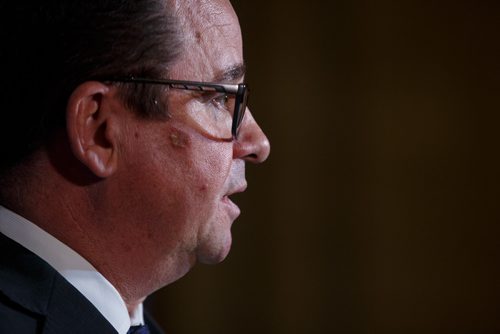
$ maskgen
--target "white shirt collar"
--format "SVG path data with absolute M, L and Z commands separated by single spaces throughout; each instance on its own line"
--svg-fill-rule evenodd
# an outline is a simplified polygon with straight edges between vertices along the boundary
M 86 297 L 120 334 L 126 334 L 130 326 L 144 324 L 142 303 L 137 307 L 130 317 L 123 299 L 114 286 L 85 259 L 69 247 L 33 223 L 0 205 L 0 232 L 10 238 L 37 255 L 48 263 L 72 285 Z

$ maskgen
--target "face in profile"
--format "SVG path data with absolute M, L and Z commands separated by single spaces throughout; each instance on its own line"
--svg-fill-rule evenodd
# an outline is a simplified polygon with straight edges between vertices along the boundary
M 237 139 L 219 138 L 212 125 L 206 123 L 206 115 L 199 114 L 213 111 L 224 97 L 213 93 L 201 94 L 183 90 L 172 89 L 164 96 L 171 118 L 166 121 L 132 119 L 129 131 L 130 137 L 124 150 L 124 176 L 130 180 L 124 191 L 134 197 L 130 202 L 139 204 L 127 207 L 127 219 L 135 236 L 141 238 L 148 257 L 157 259 L 159 263 L 180 268 L 179 276 L 185 273 L 194 262 L 215 263 L 222 261 L 228 254 L 231 244 L 231 226 L 240 213 L 239 209 L 231 200 L 230 195 L 246 190 L 245 162 L 263 162 L 269 154 L 269 142 L 247 109 Z M 190 0 L 176 3 L 181 20 L 184 37 L 184 49 L 177 62 L 169 70 L 169 79 L 209 82 L 242 83 L 244 71 L 241 34 L 237 18 L 229 2 L 224 0 L 204 1 Z

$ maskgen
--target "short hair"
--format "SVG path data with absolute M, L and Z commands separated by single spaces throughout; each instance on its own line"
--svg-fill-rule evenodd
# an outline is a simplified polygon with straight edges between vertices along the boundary
M 16 1 L 8 0 L 0 3 L 0 65 L 2 69 L 0 76 L 0 172 L 17 164 L 36 150 L 56 131 L 65 126 L 65 114 L 68 98 L 79 84 L 96 77 L 131 76 L 160 77 L 168 76 L 168 66 L 175 61 L 181 51 L 182 41 L 179 24 L 166 0 L 22 0 Z M 154 85 L 142 85 L 124 83 L 118 84 L 124 102 L 128 107 L 144 117 L 165 116 L 166 110 L 163 105 L 157 106 L 156 97 L 164 88 Z

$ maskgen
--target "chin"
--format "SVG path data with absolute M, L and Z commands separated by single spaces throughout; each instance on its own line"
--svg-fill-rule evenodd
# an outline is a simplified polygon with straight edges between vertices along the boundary
M 198 262 L 205 264 L 216 264 L 220 263 L 227 257 L 229 253 L 231 248 L 232 240 L 231 234 L 229 231 L 224 237 L 219 239 L 216 243 L 211 243 L 199 248 L 197 254 L 197 258 Z
M 233 214 L 228 210 L 227 203 L 221 202 L 217 203 L 218 206 L 209 219 L 205 220 L 202 231 L 199 235 L 198 242 L 196 249 L 196 254 L 197 262 L 205 264 L 216 264 L 222 262 L 228 255 L 231 249 L 232 241 L 231 226 L 239 213 L 239 209 L 237 214 Z

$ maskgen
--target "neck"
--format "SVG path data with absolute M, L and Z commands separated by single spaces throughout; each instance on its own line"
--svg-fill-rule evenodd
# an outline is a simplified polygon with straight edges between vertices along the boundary
M 118 201 L 116 194 L 122 192 L 123 180 L 114 181 L 110 179 L 96 180 L 93 176 L 89 177 L 78 163 L 70 159 L 62 160 L 70 173 L 61 174 L 61 168 L 57 168 L 59 162 L 53 159 L 45 152 L 40 152 L 31 166 L 27 166 L 22 173 L 22 179 L 16 178 L 11 187 L 1 189 L 3 204 L 32 222 L 74 250 L 94 266 L 120 293 L 130 314 L 152 292 L 182 277 L 194 264 L 195 260 L 165 241 L 159 240 L 149 231 L 143 217 L 129 209 L 134 200 Z

